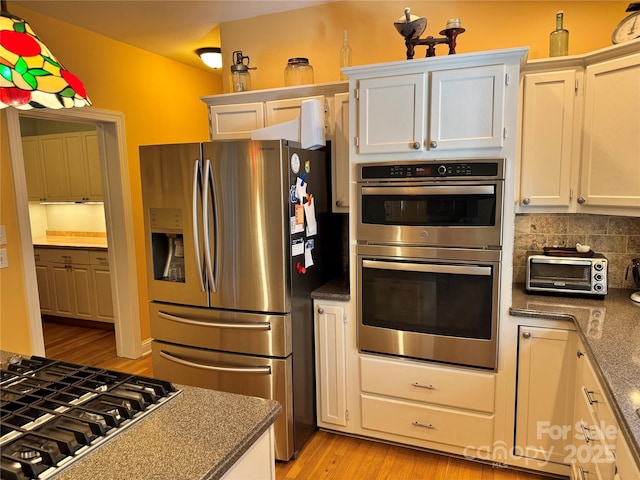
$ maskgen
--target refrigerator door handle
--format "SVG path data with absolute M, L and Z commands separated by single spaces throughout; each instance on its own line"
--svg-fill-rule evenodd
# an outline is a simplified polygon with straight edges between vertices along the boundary
M 201 364 L 181 359 L 163 350 L 161 350 L 159 355 L 169 361 L 189 367 L 197 368 L 212 371 L 235 373 L 243 373 L 264 374 L 271 375 L 272 371 L 271 366 L 251 367 L 226 367 Z
M 211 255 L 211 242 L 210 233 L 211 229 L 209 211 L 209 200 L 210 192 L 213 199 L 212 209 L 214 218 L 214 230 L 216 250 L 217 250 L 217 228 L 215 196 L 215 192 L 213 188 L 213 177 L 210 159 L 205 159 L 203 194 L 203 226 L 205 249 L 205 260 L 207 276 L 209 280 L 211 290 L 217 293 L 217 267 L 215 273 Z M 217 261 L 217 255 L 215 257 Z
M 198 326 L 222 328 L 226 328 L 250 330 L 271 330 L 271 323 L 267 322 L 247 323 L 232 323 L 210 322 L 206 322 L 179 317 L 159 310 L 158 316 L 168 320 L 190 325 Z
M 194 251 L 196 262 L 198 269 L 198 278 L 201 291 L 205 292 L 204 272 L 202 270 L 202 265 L 201 250 L 199 236 L 198 200 L 198 196 L 202 173 L 200 160 L 196 158 L 193 173 L 192 196 L 193 228 L 193 237 Z

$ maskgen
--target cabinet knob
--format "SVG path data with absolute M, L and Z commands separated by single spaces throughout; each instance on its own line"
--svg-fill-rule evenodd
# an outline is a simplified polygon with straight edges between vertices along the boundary
M 525 332 L 524 331 L 522 335 L 523 337 L 523 338 L 527 339 L 531 337 L 531 333 L 526 331 Z
M 579 349 L 577 352 L 577 357 L 580 358 L 586 354 L 581 351 Z
M 522 200 L 522 203 L 525 205 L 529 205 L 530 203 L 530 198 L 527 197 Z
M 577 201 L 579 204 L 583 204 L 587 201 L 586 200 L 584 197 L 580 196 L 581 197 L 578 197 Z
M 317 310 L 318 314 L 322 314 L 324 313 L 324 309 L 321 307 L 320 306 Z
M 413 149 L 418 150 L 420 149 L 420 142 L 416 142 L 418 141 L 414 142 L 413 141 L 412 145 L 411 145 Z
M 435 141 L 431 141 L 430 144 L 430 148 L 434 148 L 433 149 L 437 148 L 437 142 Z
M 334 203 L 336 203 L 336 206 L 341 207 L 342 205 L 342 201 L 338 200 Z

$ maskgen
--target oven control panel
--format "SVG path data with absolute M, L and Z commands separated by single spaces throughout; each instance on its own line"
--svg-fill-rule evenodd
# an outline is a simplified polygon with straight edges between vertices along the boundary
M 476 178 L 503 178 L 503 159 L 476 161 L 453 161 L 433 163 L 398 163 L 394 162 L 388 163 L 364 164 L 360 166 L 360 180 L 386 180 L 457 177 Z

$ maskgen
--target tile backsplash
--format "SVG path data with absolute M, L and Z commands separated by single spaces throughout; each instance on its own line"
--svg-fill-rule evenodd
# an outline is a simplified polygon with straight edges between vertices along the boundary
M 576 243 L 590 245 L 593 251 L 603 254 L 609 260 L 608 283 L 610 288 L 638 288 L 630 278 L 625 280 L 626 267 L 631 264 L 631 258 L 640 258 L 640 217 L 631 217 L 577 214 L 516 214 L 513 271 L 514 282 L 524 283 L 526 272 L 526 253 L 531 250 L 540 251 L 545 247 L 552 246 L 574 247 Z

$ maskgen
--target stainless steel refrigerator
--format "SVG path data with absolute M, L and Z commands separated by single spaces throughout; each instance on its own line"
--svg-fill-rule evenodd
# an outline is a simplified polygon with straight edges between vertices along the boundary
M 326 281 L 331 260 L 328 222 L 329 208 L 329 158 L 324 150 L 305 150 L 289 141 L 247 141 L 140 146 L 140 160 L 150 305 L 153 368 L 155 376 L 177 383 L 279 400 L 284 411 L 275 424 L 276 458 L 282 461 L 292 459 L 316 428 L 313 316 L 310 292 Z

